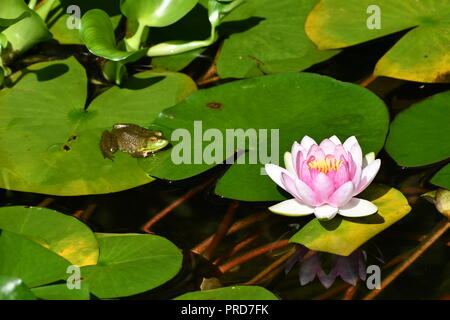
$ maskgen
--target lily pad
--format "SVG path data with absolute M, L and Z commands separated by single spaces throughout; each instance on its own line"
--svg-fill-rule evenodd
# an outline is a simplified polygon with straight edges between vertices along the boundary
M 415 104 L 399 114 L 392 123 L 386 145 L 386 150 L 394 159 L 399 165 L 411 167 L 427 165 L 450 158 L 450 112 L 450 90 L 433 96 L 425 100 Z
M 36 300 L 36 297 L 30 290 L 23 282 L 22 279 L 8 276 L 0 275 L 0 300 Z
M 89 300 L 90 295 L 88 287 L 86 281 L 82 281 L 79 289 L 75 288 L 73 289 L 69 289 L 66 283 L 62 284 L 57 284 L 39 287 L 33 288 L 32 287 L 31 291 L 34 295 L 42 299 L 49 300 Z
M 134 123 L 141 126 L 148 126 L 162 110 L 176 104 L 196 89 L 194 82 L 183 74 L 167 72 L 149 71 L 138 74 L 124 82 L 123 87 L 113 87 L 100 95 L 85 109 L 87 83 L 85 70 L 73 57 L 66 60 L 41 63 L 31 66 L 13 88 L 7 88 L 0 91 L 0 139 L 1 187 L 21 191 L 61 195 L 80 195 L 115 192 L 135 187 L 153 181 L 139 166 L 137 159 L 119 151 L 113 161 L 103 158 L 99 148 L 99 143 L 102 131 L 111 129 L 114 123 Z
M 300 141 L 304 135 L 308 135 L 319 140 L 335 135 L 342 139 L 355 135 L 366 153 L 371 151 L 378 152 L 383 146 L 388 126 L 388 114 L 384 103 L 371 92 L 356 85 L 338 81 L 331 78 L 309 73 L 285 73 L 237 81 L 207 89 L 197 91 L 177 106 L 164 110 L 154 124 L 173 129 L 185 129 L 191 139 L 182 138 L 178 144 L 173 136 L 171 149 L 159 152 L 156 156 L 141 160 L 140 164 L 150 175 L 163 179 L 178 180 L 194 176 L 220 163 L 237 149 L 257 151 L 262 154 L 273 155 L 273 162 L 280 163 L 285 151 L 289 151 L 294 141 Z M 246 201 L 264 201 L 286 199 L 269 177 L 260 173 L 264 163 L 268 161 L 259 155 L 255 164 L 251 164 L 250 159 L 246 153 L 244 164 L 237 163 L 231 166 L 218 183 L 215 192 L 221 196 Z M 223 152 L 210 162 L 203 155 L 216 154 L 207 150 L 212 141 L 202 141 L 202 134 L 211 129 L 223 138 Z M 235 129 L 249 130 L 260 137 L 257 145 L 249 146 L 248 140 L 240 147 L 233 137 L 236 133 Z M 279 130 L 279 141 L 275 138 L 271 139 L 271 129 Z M 188 145 L 185 160 L 181 147 Z M 273 142 L 275 153 L 270 151 Z M 226 139 L 228 129 L 231 134 Z M 263 138 L 266 132 L 268 139 Z M 201 129 L 197 121 L 201 121 Z
M 50 283 L 67 278 L 66 270 L 70 263 L 62 257 L 25 237 L 8 231 L 3 230 L 0 236 L 0 274 L 8 276 L 20 278 L 30 288 Z
M 312 250 L 326 252 L 344 256 L 349 255 L 367 241 L 390 226 L 404 217 L 411 209 L 407 200 L 399 190 L 382 185 L 371 185 L 360 197 L 371 201 L 379 208 L 376 214 L 362 218 L 344 218 L 340 216 L 336 217 L 329 221 L 324 222 L 317 219 L 312 220 L 293 236 L 290 238 L 290 242 L 298 243 L 303 245 Z
M 75 265 L 80 266 L 97 263 L 99 250 L 94 233 L 84 224 L 75 218 L 46 208 L 14 206 L 16 207 L 4 207 L 0 208 L 0 229 L 16 233 L 26 237 L 32 240 L 63 257 Z
M 448 47 L 450 40 L 450 2 L 439 0 L 406 1 L 402 0 L 321 0 L 308 17 L 305 27 L 307 34 L 320 49 L 331 49 L 344 48 L 401 31 L 410 30 L 378 61 L 373 75 L 384 76 L 420 82 L 450 82 L 450 51 Z M 374 22 L 379 14 L 379 27 Z
M 245 2 L 234 10 L 225 18 L 221 27 L 222 33 L 230 35 L 224 42 L 217 65 L 218 74 L 223 78 L 239 78 L 252 77 L 260 75 L 303 70 L 315 64 L 326 60 L 337 54 L 339 50 L 327 51 L 319 51 L 305 33 L 304 26 L 307 15 L 317 2 L 317 0 L 294 1 L 290 0 L 253 0 Z
M 208 290 L 190 292 L 177 297 L 173 300 L 279 300 L 276 296 L 265 288 L 257 286 L 233 286 L 229 287 L 226 287 Z
M 450 164 L 448 164 L 445 166 L 437 172 L 431 180 L 431 184 L 432 183 L 443 188 L 450 190 Z
M 110 298 L 127 296 L 143 292 L 156 287 L 166 282 L 176 275 L 181 268 L 182 260 L 182 255 L 179 249 L 173 244 L 165 238 L 153 235 L 131 234 L 97 234 L 100 251 L 100 257 L 97 265 L 81 267 L 81 276 L 88 281 L 89 288 L 92 293 L 99 298 Z

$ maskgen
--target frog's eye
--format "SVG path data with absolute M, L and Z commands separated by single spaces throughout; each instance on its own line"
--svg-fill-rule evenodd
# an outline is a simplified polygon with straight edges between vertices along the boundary
M 155 142 L 159 139 L 157 137 L 153 136 L 149 138 L 150 142 Z

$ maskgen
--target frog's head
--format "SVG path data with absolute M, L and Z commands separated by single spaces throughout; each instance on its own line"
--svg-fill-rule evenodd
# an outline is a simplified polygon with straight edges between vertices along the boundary
M 142 153 L 146 154 L 150 153 L 154 153 L 166 147 L 169 143 L 168 139 L 166 139 L 161 131 L 154 131 L 154 133 L 152 136 L 148 138 L 146 146 L 140 150 Z

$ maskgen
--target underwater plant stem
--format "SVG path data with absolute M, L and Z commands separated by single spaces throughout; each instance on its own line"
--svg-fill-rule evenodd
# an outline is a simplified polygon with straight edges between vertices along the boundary
M 197 84 L 199 86 L 203 86 L 207 84 L 215 82 L 221 79 L 220 78 L 219 76 L 215 76 L 207 79 L 206 79 L 198 81 Z
M 145 232 L 150 233 L 150 229 L 160 220 L 168 214 L 174 209 L 203 189 L 211 183 L 217 177 L 213 177 L 202 184 L 197 186 L 189 191 L 173 202 L 154 216 L 146 223 L 140 229 Z
M 359 85 L 362 87 L 366 88 L 368 86 L 378 78 L 379 77 L 375 76 L 373 74 L 371 75 L 360 83 Z
M 42 200 L 38 205 L 37 203 L 37 207 L 46 207 L 48 206 L 55 201 L 55 198 L 49 197 Z
M 262 213 L 260 213 L 250 216 L 238 221 L 231 226 L 227 233 L 227 235 L 238 231 L 252 224 L 262 220 L 271 215 L 270 213 L 266 212 Z M 213 238 L 213 236 L 210 236 L 195 247 L 191 250 L 193 252 L 198 254 L 202 254 L 202 253 L 209 245 Z
M 222 274 L 229 271 L 235 267 L 251 260 L 256 257 L 257 257 L 266 253 L 277 249 L 282 248 L 290 244 L 288 239 L 279 241 L 273 242 L 248 252 L 232 260 L 231 261 L 220 266 L 219 269 Z
M 216 265 L 220 264 L 223 260 L 230 257 L 240 251 L 261 236 L 261 232 L 256 232 L 256 233 L 245 239 L 234 246 L 227 254 L 223 255 L 215 260 L 212 264 Z
M 359 281 L 358 281 L 355 286 L 351 286 L 346 290 L 344 295 L 342 299 L 343 300 L 352 300 L 356 293 L 359 287 L 360 283 Z
M 78 218 L 83 221 L 88 221 L 95 209 L 96 209 L 97 205 L 96 203 L 90 203 L 85 210 L 78 210 L 71 216 Z
M 369 293 L 363 300 L 370 300 L 376 297 L 380 293 L 391 283 L 404 271 L 413 263 L 434 243 L 450 228 L 450 222 L 448 218 L 443 218 L 433 229 L 426 237 L 424 240 L 403 263 L 396 268 L 388 277 L 383 280 L 380 286 L 380 289 L 376 289 Z
M 217 75 L 217 63 L 220 56 L 223 45 L 223 41 L 217 50 L 217 51 L 211 64 L 208 69 L 197 81 L 197 85 L 200 86 L 211 82 L 215 82 L 221 78 Z
M 295 248 L 296 247 L 292 248 L 286 253 L 279 258 L 255 276 L 250 280 L 245 283 L 245 285 L 253 285 L 258 283 L 259 281 L 264 279 L 270 273 L 274 270 L 276 269 L 283 263 L 287 260 L 294 254 L 296 250 Z
M 226 235 L 230 227 L 236 211 L 239 206 L 239 201 L 233 201 L 230 205 L 224 217 L 212 239 L 209 245 L 206 249 L 203 255 L 206 259 L 210 259 L 213 255 L 217 247 L 221 241 Z

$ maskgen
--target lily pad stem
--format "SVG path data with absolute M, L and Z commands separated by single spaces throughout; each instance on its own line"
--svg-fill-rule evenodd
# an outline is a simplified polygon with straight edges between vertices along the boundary
M 41 2 L 40 2 L 37 9 L 35 10 L 36 12 L 41 18 L 44 22 L 46 20 L 49 13 L 53 7 L 53 4 L 54 6 L 56 0 L 45 0 Z
M 144 38 L 148 31 L 148 27 L 144 24 L 138 23 L 138 27 L 135 33 L 132 37 L 128 38 L 125 39 L 125 43 L 127 51 L 135 51 L 139 50 L 143 38 Z

